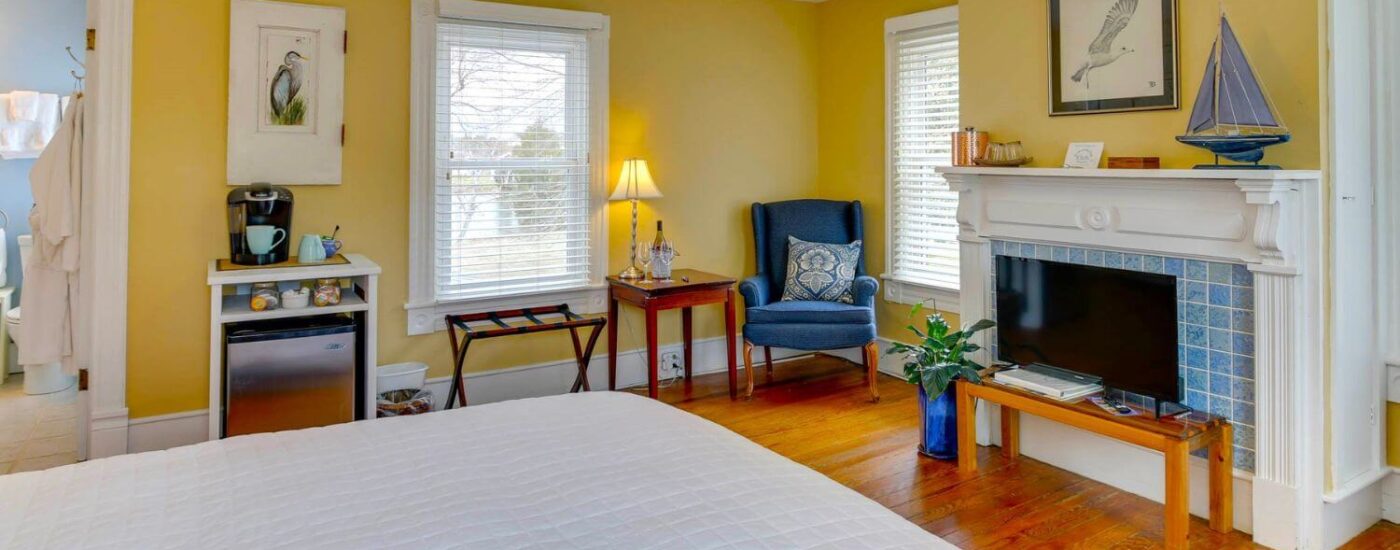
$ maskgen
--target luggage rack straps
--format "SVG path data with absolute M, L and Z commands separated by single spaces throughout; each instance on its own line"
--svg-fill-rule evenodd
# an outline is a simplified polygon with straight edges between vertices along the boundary
M 586 373 L 588 364 L 601 329 L 608 322 L 604 317 L 585 318 L 571 311 L 566 303 L 558 305 L 463 314 L 444 315 L 450 341 L 454 366 L 453 383 L 450 387 L 446 408 L 466 405 L 464 381 L 462 375 L 467 350 L 472 341 L 482 339 L 513 335 L 566 329 L 570 331 L 579 372 L 571 391 L 588 390 Z M 582 345 L 576 330 L 585 327 L 593 327 L 586 346 Z M 541 315 L 562 315 L 562 320 L 546 322 L 540 319 Z M 529 323 L 512 326 L 509 321 L 523 319 Z M 473 328 L 470 324 L 488 322 L 492 324 Z M 458 329 L 462 334 L 459 342 Z

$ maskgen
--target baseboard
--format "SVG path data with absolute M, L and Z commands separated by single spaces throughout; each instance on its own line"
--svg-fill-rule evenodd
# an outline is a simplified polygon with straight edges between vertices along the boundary
M 482 404 L 516 399 L 554 395 L 568 391 L 576 378 L 577 368 L 572 358 L 495 370 L 464 374 L 469 404 Z M 693 340 L 694 375 L 723 372 L 727 370 L 725 337 Z M 644 386 L 647 382 L 644 348 L 624 351 L 618 354 L 617 385 L 620 389 Z M 589 384 L 592 389 L 607 389 L 607 354 L 602 354 L 592 358 L 589 369 Z M 446 403 L 451 376 L 428 379 L 426 387 L 433 393 L 435 409 Z M 773 348 L 772 353 L 776 362 L 812 354 L 807 351 Z M 683 346 L 677 343 L 658 347 L 658 355 L 683 352 Z M 741 351 L 736 349 L 736 363 L 742 372 L 743 366 Z M 670 373 L 662 372 L 661 376 L 662 384 L 666 383 Z M 755 351 L 755 362 L 761 361 L 761 352 Z M 849 358 L 841 353 L 830 353 L 839 357 Z
M 128 453 L 129 423 L 128 412 L 126 408 L 112 410 L 100 411 L 93 411 L 91 415 L 90 435 L 87 447 L 87 458 L 92 459 L 119 455 Z
M 208 409 L 202 409 L 171 414 L 139 418 L 130 421 L 127 445 L 132 453 L 167 449 L 206 441 L 208 437 Z
M 1400 468 L 1392 468 L 1391 473 L 1382 480 L 1382 518 L 1393 523 L 1400 523 Z
M 576 376 L 577 368 L 572 358 L 481 372 L 465 374 L 469 403 L 482 404 L 507 400 L 560 394 L 569 390 Z M 119 441 L 114 432 L 109 438 L 109 450 L 117 449 L 115 442 L 120 441 L 120 451 L 96 456 L 166 449 L 206 441 L 208 426 L 208 411 L 203 409 L 171 414 L 133 419 L 129 423 L 129 431 L 124 422 Z M 723 337 L 696 339 L 693 343 L 694 375 L 727 371 L 726 343 Z M 618 387 L 623 388 L 646 385 L 645 349 L 621 351 L 618 356 Z M 589 382 L 593 389 L 607 388 L 607 354 L 600 354 L 590 359 Z M 428 379 L 426 387 L 433 393 L 435 407 L 440 408 L 446 401 L 450 377 Z M 773 348 L 774 361 L 781 361 L 807 355 L 812 352 Z M 678 343 L 658 347 L 660 354 L 683 352 L 683 346 Z M 742 358 L 736 357 L 738 364 L 742 366 Z
M 1340 546 L 1353 538 L 1380 520 L 1383 503 L 1383 482 L 1385 476 L 1350 492 L 1345 496 L 1333 499 L 1325 499 L 1323 510 L 1323 547 L 1329 550 Z

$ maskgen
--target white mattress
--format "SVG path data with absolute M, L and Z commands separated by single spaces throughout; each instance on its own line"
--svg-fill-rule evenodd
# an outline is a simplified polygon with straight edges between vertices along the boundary
M 0 476 L 0 548 L 544 548 L 947 548 L 951 546 L 854 491 L 697 416 L 630 394 L 595 392 L 492 404 L 421 416 L 382 419 L 307 430 L 239 437 L 164 451 L 121 456 L 38 472 Z

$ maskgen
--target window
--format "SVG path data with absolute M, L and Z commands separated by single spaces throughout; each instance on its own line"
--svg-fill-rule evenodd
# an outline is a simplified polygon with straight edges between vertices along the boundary
M 887 233 L 889 245 L 885 275 L 888 298 L 904 304 L 934 299 L 939 309 L 956 310 L 959 284 L 959 250 L 956 193 L 950 191 L 947 182 L 934 169 L 951 164 L 951 134 L 959 128 L 959 85 L 957 7 L 950 7 L 887 20 L 886 26 L 887 80 Z
M 493 309 L 509 303 L 511 307 L 568 303 L 579 313 L 599 310 L 606 259 L 604 150 L 606 122 L 606 17 L 595 14 L 457 0 L 442 0 L 437 16 L 420 15 L 415 18 L 414 192 L 409 333 L 424 333 L 439 327 L 443 313 Z

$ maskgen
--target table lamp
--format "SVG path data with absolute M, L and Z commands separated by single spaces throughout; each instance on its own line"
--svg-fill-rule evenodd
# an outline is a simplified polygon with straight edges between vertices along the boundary
M 638 158 L 630 158 L 624 161 L 621 176 L 609 201 L 631 200 L 631 233 L 629 266 L 620 273 L 619 277 L 625 279 L 640 279 L 644 275 L 637 265 L 637 239 L 638 199 L 653 199 L 662 197 L 652 178 L 645 160 Z

